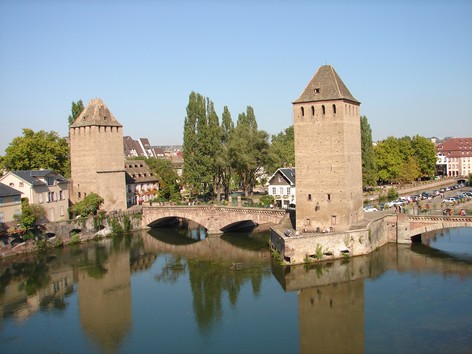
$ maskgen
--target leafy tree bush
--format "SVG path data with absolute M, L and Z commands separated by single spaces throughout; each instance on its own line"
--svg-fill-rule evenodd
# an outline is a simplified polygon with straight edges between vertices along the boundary
M 398 194 L 394 188 L 390 188 L 387 195 L 389 200 L 396 199 L 398 196 Z
M 69 148 L 65 138 L 60 138 L 55 131 L 48 132 L 41 130 L 35 133 L 32 129 L 24 128 L 22 137 L 16 137 L 5 150 L 6 154 L 3 159 L 3 166 L 9 170 L 28 170 L 44 168 L 53 170 L 66 177 L 69 175 Z
M 95 215 L 98 211 L 101 205 L 104 201 L 102 197 L 95 193 L 91 193 L 85 197 L 82 201 L 76 203 L 70 208 L 70 212 L 73 217 L 78 216 L 85 217 L 89 215 Z
M 22 198 L 21 205 L 21 214 L 19 214 L 14 216 L 15 220 L 19 223 L 22 229 L 27 230 L 34 228 L 40 223 L 44 221 L 46 215 L 46 211 L 41 205 L 37 204 L 29 204 L 29 200 L 26 198 Z
M 274 204 L 274 197 L 271 195 L 263 195 L 265 196 L 261 196 L 259 200 L 261 205 L 264 207 L 268 207 L 270 204 Z

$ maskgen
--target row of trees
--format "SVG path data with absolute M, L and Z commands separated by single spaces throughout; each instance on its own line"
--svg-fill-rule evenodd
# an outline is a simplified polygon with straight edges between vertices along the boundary
M 411 137 L 406 136 L 401 138 L 396 138 L 392 136 L 374 145 L 372 142 L 372 132 L 366 117 L 364 115 L 361 119 L 362 153 L 363 183 L 364 186 L 374 186 L 378 184 L 393 183 L 406 183 L 423 178 L 431 178 L 435 176 L 436 172 L 436 150 L 434 145 L 430 140 L 418 135 Z
M 224 107 L 220 122 L 212 101 L 198 93 L 192 92 L 189 97 L 184 125 L 184 171 L 183 182 L 179 180 L 169 161 L 148 158 L 148 164 L 160 181 L 160 199 L 177 200 L 179 196 L 179 182 L 185 183 L 191 195 L 219 195 L 223 192 L 227 198 L 231 189 L 241 187 L 247 196 L 264 172 L 269 177 L 278 167 L 295 166 L 294 139 L 294 130 L 293 125 L 273 136 L 269 143 L 269 133 L 259 130 L 253 108 L 249 105 L 245 111 L 239 114 L 235 125 L 227 106 Z M 425 138 L 420 136 L 398 138 L 390 137 L 374 145 L 372 141 L 372 131 L 366 117 L 362 116 L 361 121 L 363 183 L 366 186 L 373 186 L 379 183 L 403 183 L 426 177 L 431 177 L 435 175 L 436 154 L 434 144 Z M 21 137 L 15 137 L 6 150 L 6 155 L 0 158 L 0 165 L 8 170 L 18 170 L 46 168 L 54 170 L 66 177 L 70 177 L 69 148 L 66 139 L 60 138 L 55 131 L 47 132 L 42 130 L 38 132 L 25 128 Z M 68 118 L 69 125 L 78 117 L 84 108 L 83 104 L 80 100 L 72 103 L 71 113 Z
M 231 188 L 240 187 L 247 196 L 258 182 L 259 177 L 264 173 L 270 174 L 280 167 L 294 164 L 294 150 L 293 127 L 288 128 L 285 132 L 273 136 L 271 145 L 269 141 L 269 133 L 258 129 L 256 117 L 252 107 L 248 106 L 245 112 L 239 113 L 236 124 L 232 120 L 231 114 L 227 106 L 223 108 L 221 123 L 211 100 L 193 91 L 189 97 L 184 127 L 183 151 L 184 155 L 184 170 L 183 179 L 191 195 L 216 195 L 218 200 L 222 193 L 228 198 Z

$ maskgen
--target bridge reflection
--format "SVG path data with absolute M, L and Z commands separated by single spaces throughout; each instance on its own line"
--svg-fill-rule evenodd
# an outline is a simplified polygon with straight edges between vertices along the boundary
M 173 236 L 154 235 L 144 232 L 132 238 L 107 239 L 95 244 L 86 244 L 61 250 L 53 250 L 47 255 L 30 255 L 2 261 L 0 305 L 2 317 L 24 319 L 38 311 L 48 311 L 51 307 L 60 312 L 70 305 L 64 299 L 77 291 L 80 322 L 85 333 L 100 347 L 102 352 L 117 352 L 132 328 L 131 275 L 155 266 L 154 281 L 172 283 L 183 277 L 188 277 L 191 289 L 193 310 L 199 330 L 204 333 L 218 325 L 222 318 L 222 306 L 226 293 L 231 304 L 236 306 L 241 289 L 248 284 L 255 296 L 259 295 L 264 278 L 274 276 L 285 291 L 298 291 L 298 301 L 301 353 L 311 353 L 315 347 L 319 352 L 364 353 L 364 279 L 376 279 L 389 270 L 404 272 L 427 272 L 464 277 L 472 277 L 472 261 L 465 259 L 458 260 L 456 255 L 435 250 L 423 245 L 403 245 L 389 244 L 366 256 L 352 258 L 347 262 L 340 260 L 322 264 L 284 267 L 272 262 L 266 250 L 262 250 L 265 239 L 251 236 L 233 238 L 207 237 L 198 242 L 181 237 L 176 230 Z M 251 241 L 252 247 L 246 247 L 245 241 Z

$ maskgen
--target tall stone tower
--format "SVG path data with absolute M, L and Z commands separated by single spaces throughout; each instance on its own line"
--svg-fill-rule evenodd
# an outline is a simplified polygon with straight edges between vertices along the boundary
M 103 209 L 108 210 L 126 210 L 127 206 L 126 197 L 126 186 L 124 164 L 124 157 L 122 125 L 118 122 L 101 99 L 92 99 L 80 115 L 69 128 L 71 171 L 71 189 L 70 196 L 73 203 L 80 201 L 87 195 L 93 192 L 101 196 L 104 200 Z
M 327 229 L 331 227 L 336 231 L 348 230 L 352 224 L 363 218 L 361 140 L 359 102 L 353 97 L 332 66 L 326 65 L 319 68 L 298 99 L 293 102 L 296 176 L 296 226 L 298 230 L 308 230 L 313 231 Z

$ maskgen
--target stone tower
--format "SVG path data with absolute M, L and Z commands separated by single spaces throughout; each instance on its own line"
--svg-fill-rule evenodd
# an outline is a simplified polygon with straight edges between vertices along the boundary
M 69 128 L 71 171 L 71 190 L 70 195 L 72 203 L 78 202 L 91 192 L 98 194 L 104 199 L 103 210 L 126 210 L 127 206 L 126 199 L 126 190 L 122 125 L 118 122 L 101 99 L 92 99 L 80 115 Z
M 296 226 L 298 230 L 314 231 L 327 229 L 331 227 L 336 231 L 348 230 L 352 224 L 363 218 L 362 177 L 361 140 L 359 102 L 353 97 L 332 66 L 328 65 L 320 67 L 299 97 L 293 102 L 296 176 Z

